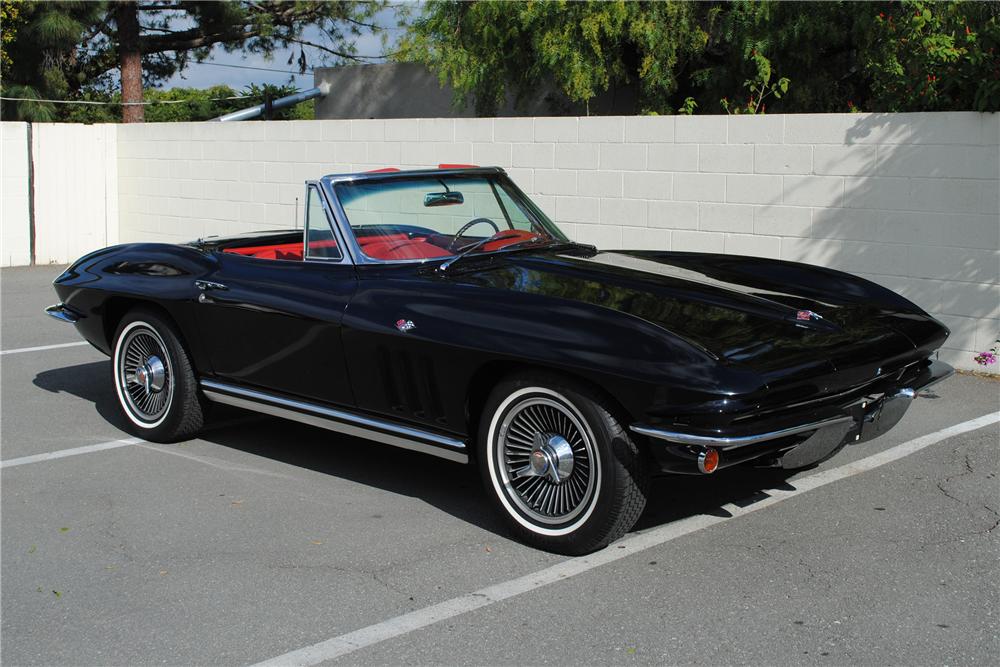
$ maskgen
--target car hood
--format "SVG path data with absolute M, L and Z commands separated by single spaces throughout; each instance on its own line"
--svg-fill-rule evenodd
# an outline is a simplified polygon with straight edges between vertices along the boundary
M 926 356 L 943 342 L 948 330 L 909 301 L 866 280 L 831 270 L 788 262 L 739 256 L 637 251 L 604 251 L 585 256 L 577 254 L 519 254 L 478 273 L 479 278 L 495 287 L 556 297 L 606 308 L 650 322 L 727 363 L 747 366 L 765 374 L 810 373 L 819 369 L 839 372 L 840 383 L 855 383 Z

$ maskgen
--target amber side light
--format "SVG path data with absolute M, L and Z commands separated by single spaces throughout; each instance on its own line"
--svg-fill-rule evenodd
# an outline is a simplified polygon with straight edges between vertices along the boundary
M 719 460 L 719 455 L 718 451 L 712 448 L 707 448 L 698 456 L 698 467 L 700 472 L 707 474 L 714 472 L 718 468 Z

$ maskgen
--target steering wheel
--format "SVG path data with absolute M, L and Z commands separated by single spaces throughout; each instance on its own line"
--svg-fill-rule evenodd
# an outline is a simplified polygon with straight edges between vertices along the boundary
M 500 232 L 498 225 L 489 218 L 480 217 L 472 220 L 465 224 L 457 231 L 448 247 L 448 251 L 453 251 L 455 248 L 458 241 L 466 231 L 475 225 L 481 223 L 489 224 L 494 230 L 494 235 Z

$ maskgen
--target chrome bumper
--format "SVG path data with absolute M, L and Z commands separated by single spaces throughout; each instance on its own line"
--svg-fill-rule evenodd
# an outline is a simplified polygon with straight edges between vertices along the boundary
M 45 309 L 46 314 L 61 321 L 74 324 L 80 320 L 83 316 L 77 313 L 61 303 L 50 306 Z
M 634 424 L 629 427 L 634 432 L 667 443 L 675 456 L 685 460 L 708 448 L 719 449 L 723 462 L 720 467 L 780 452 L 777 464 L 787 468 L 798 468 L 820 461 L 836 452 L 844 445 L 868 441 L 885 433 L 901 420 L 918 392 L 942 381 L 954 374 L 954 368 L 942 362 L 933 361 L 920 370 L 917 374 L 879 396 L 861 399 L 843 409 L 842 414 L 773 430 L 737 435 L 699 433 Z M 791 439 L 786 446 L 778 441 L 792 436 L 807 436 L 797 440 Z M 759 454 L 755 454 L 753 445 L 761 445 Z
M 632 431 L 646 436 L 679 444 L 707 447 L 716 447 L 724 450 L 737 448 L 808 432 L 840 424 L 854 421 L 853 417 L 847 415 L 813 422 L 777 430 L 744 436 L 728 437 L 720 435 L 702 435 L 636 425 L 629 427 Z

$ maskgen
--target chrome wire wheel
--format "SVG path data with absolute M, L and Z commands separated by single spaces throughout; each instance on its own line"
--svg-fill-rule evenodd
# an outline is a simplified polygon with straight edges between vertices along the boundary
M 600 465 L 593 435 L 582 415 L 558 393 L 538 388 L 517 393 L 527 392 L 526 397 L 515 402 L 505 414 L 496 435 L 496 469 L 506 495 L 521 514 L 533 523 L 554 526 L 572 523 L 582 514 L 592 510 L 600 479 Z
M 146 323 L 138 321 L 129 325 L 121 334 L 115 350 L 115 363 L 118 394 L 129 418 L 138 425 L 147 428 L 155 427 L 164 419 L 171 405 L 174 391 L 173 371 L 169 355 L 162 337 Z

